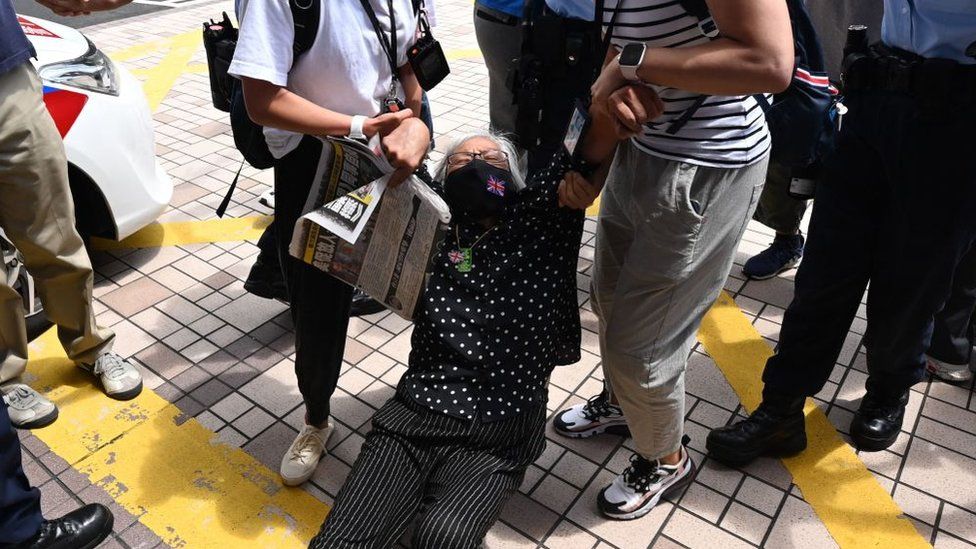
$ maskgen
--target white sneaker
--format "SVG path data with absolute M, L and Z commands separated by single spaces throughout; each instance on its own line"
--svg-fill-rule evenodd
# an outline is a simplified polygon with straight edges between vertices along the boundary
M 79 363 L 79 367 L 99 377 L 105 394 L 113 399 L 122 400 L 131 400 L 141 393 L 143 386 L 142 377 L 139 371 L 129 362 L 118 354 L 110 352 L 99 356 L 93 365 Z
M 320 429 L 306 424 L 283 456 L 280 469 L 280 474 L 285 485 L 290 486 L 297 486 L 305 482 L 313 475 L 318 464 L 326 450 L 326 444 L 335 426 L 330 422 L 326 428 Z
M 929 373 L 947 382 L 963 382 L 968 381 L 973 377 L 968 364 L 952 364 L 935 359 L 930 356 L 926 356 L 927 360 L 926 368 Z
M 598 508 L 607 517 L 620 520 L 636 519 L 649 513 L 662 498 L 678 493 L 693 480 L 695 472 L 695 464 L 683 445 L 681 450 L 681 461 L 675 465 L 665 465 L 659 461 L 651 462 L 636 453 L 631 458 L 631 465 L 608 486 L 598 494 Z
M 0 387 L 0 391 L 3 395 L 2 399 L 8 406 L 8 411 L 11 422 L 15 427 L 22 429 L 33 429 L 46 426 L 54 422 L 58 416 L 58 410 L 55 404 L 27 385 L 16 383 L 11 383 Z

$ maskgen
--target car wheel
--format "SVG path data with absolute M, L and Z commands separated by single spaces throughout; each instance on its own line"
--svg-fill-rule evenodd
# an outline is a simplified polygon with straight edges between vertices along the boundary
M 0 268 L 4 269 L 7 281 L 22 297 L 28 341 L 32 341 L 45 332 L 53 325 L 44 313 L 43 306 L 36 294 L 33 278 L 24 267 L 23 258 L 10 241 L 0 231 L 0 256 L 2 260 Z

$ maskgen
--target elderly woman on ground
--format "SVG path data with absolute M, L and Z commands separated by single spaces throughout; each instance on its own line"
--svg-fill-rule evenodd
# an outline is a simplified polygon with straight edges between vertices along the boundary
M 625 136 L 642 120 L 655 117 L 660 105 L 656 97 L 622 92 L 619 120 L 596 123 L 590 133 L 604 139 L 586 139 L 582 161 L 565 154 L 556 157 L 548 170 L 525 182 L 511 143 L 497 134 L 472 135 L 457 142 L 446 154 L 437 172 L 453 217 L 447 238 L 435 262 L 414 328 L 409 365 L 393 397 L 376 414 L 364 446 L 319 535 L 311 541 L 311 548 L 388 548 L 395 544 L 418 512 L 413 548 L 477 548 L 507 499 L 518 489 L 527 467 L 542 453 L 545 445 L 547 383 L 553 367 L 579 361 L 580 335 L 576 274 L 585 208 L 599 191 L 578 174 L 604 161 L 614 148 L 604 146 L 607 134 Z

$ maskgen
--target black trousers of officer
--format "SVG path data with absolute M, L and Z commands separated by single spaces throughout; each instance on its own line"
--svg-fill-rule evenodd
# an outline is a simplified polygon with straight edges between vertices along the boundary
M 274 167 L 275 217 L 277 247 L 290 301 L 290 310 L 294 325 L 296 354 L 295 363 L 298 385 L 306 406 L 308 423 L 316 426 L 324 423 L 330 415 L 330 399 L 336 387 L 341 368 L 353 289 L 339 280 L 289 255 L 288 251 L 293 227 L 302 214 L 312 185 L 322 149 L 322 142 L 317 138 L 305 137 L 296 149 L 278 161 Z
M 976 310 L 976 245 L 965 256 L 957 268 L 953 280 L 952 291 L 943 309 L 935 317 L 932 339 L 928 354 L 938 360 L 954 365 L 970 364 L 974 340 L 974 310 Z
M 865 343 L 867 349 L 868 389 L 883 398 L 894 398 L 923 377 L 925 353 L 931 337 L 932 319 L 948 297 L 956 267 L 976 236 L 976 101 L 963 108 L 947 101 L 924 103 L 907 95 L 884 91 L 851 91 L 845 100 L 851 112 L 845 119 L 835 155 L 817 192 L 804 260 L 797 273 L 794 300 L 786 311 L 777 354 L 768 361 L 763 377 L 766 393 L 803 397 L 819 393 L 831 373 L 869 281 Z M 941 107 L 926 107 L 937 102 Z
M 21 459 L 21 448 L 17 434 L 10 422 L 6 403 L 0 398 L 0 547 L 21 542 L 32 537 L 39 531 L 42 520 L 40 505 L 40 492 L 35 488 L 31 488 L 22 468 Z
M 545 446 L 545 404 L 506 420 L 491 422 L 459 419 L 431 411 L 398 394 L 385 404 L 373 418 L 373 426 L 350 474 L 320 532 L 310 543 L 311 549 L 386 549 L 394 546 L 417 514 L 412 549 L 466 549 L 480 547 L 487 532 L 497 519 L 503 505 L 521 484 L 527 467 L 541 454 Z

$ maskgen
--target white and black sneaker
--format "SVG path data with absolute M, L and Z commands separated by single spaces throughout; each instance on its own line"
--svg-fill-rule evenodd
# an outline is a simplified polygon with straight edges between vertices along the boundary
M 567 437 L 578 438 L 585 438 L 606 432 L 623 436 L 630 436 L 630 432 L 621 408 L 609 401 L 609 393 L 605 390 L 591 398 L 585 404 L 579 404 L 561 412 L 553 420 L 553 426 L 556 432 Z
M 123 401 L 133 399 L 141 393 L 143 386 L 141 374 L 133 364 L 116 353 L 110 352 L 98 357 L 94 364 L 78 363 L 79 367 L 99 378 L 104 392 L 111 398 Z
M 21 429 L 34 429 L 46 426 L 54 422 L 58 416 L 58 410 L 55 404 L 29 386 L 19 383 L 8 383 L 0 388 L 0 393 L 3 401 L 7 404 L 10 420 L 14 427 Z
M 661 499 L 677 494 L 693 480 L 695 472 L 695 464 L 683 445 L 681 450 L 681 461 L 676 465 L 666 465 L 658 461 L 652 462 L 635 453 L 631 458 L 631 465 L 608 486 L 598 494 L 598 506 L 601 512 L 610 519 L 629 520 L 640 518 L 650 512 Z

